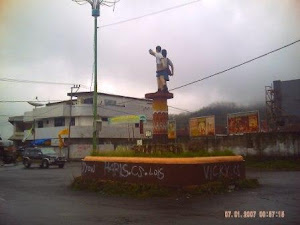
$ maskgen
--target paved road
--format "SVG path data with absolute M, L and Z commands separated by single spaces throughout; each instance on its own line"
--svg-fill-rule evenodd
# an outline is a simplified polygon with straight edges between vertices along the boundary
M 193 224 L 197 225 L 204 224 L 245 224 L 249 225 L 264 224 L 300 224 L 300 211 L 299 207 L 300 197 L 300 172 L 272 172 L 255 170 L 247 171 L 247 177 L 257 177 L 262 185 L 260 188 L 206 197 L 195 197 L 189 198 L 183 197 L 179 199 L 173 198 L 159 198 L 143 200 L 120 197 L 105 197 L 98 194 L 71 190 L 68 186 L 73 178 L 80 174 L 80 163 L 68 163 L 65 169 L 52 168 L 48 169 L 24 169 L 22 165 L 14 166 L 7 165 L 0 168 L 0 225 L 34 225 L 38 224 L 47 225 L 59 224 L 66 225 L 95 225 L 103 224 L 107 225 L 140 224 L 171 224 L 186 225 Z M 281 218 L 229 219 L 224 218 L 224 210 L 257 210 L 281 210 L 285 211 L 285 218 Z

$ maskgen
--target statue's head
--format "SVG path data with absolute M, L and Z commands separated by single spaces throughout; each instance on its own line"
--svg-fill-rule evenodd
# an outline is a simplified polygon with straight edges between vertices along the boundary
M 161 52 L 161 46 L 156 46 L 156 51 L 157 53 Z
M 167 57 L 167 50 L 163 49 L 162 52 L 163 57 Z

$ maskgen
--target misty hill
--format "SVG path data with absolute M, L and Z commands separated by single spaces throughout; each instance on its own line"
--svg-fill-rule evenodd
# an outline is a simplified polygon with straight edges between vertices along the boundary
M 227 119 L 227 114 L 232 113 L 245 112 L 250 111 L 254 111 L 258 110 L 259 114 L 260 120 L 264 120 L 265 116 L 265 105 L 262 103 L 255 104 L 247 106 L 241 105 L 235 104 L 237 103 L 224 102 L 220 102 L 222 103 L 214 103 L 200 109 L 194 112 L 188 113 L 182 113 L 178 115 L 171 115 L 170 118 L 172 118 L 176 120 L 176 122 L 177 130 L 186 131 L 188 130 L 189 119 L 195 117 L 207 116 L 214 115 L 215 117 L 216 129 L 216 133 L 226 133 Z

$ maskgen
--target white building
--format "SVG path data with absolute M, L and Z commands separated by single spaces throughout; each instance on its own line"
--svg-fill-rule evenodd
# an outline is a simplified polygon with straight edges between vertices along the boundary
M 49 139 L 52 147 L 58 148 L 58 133 L 61 131 L 70 127 L 70 142 L 69 151 L 65 147 L 64 152 L 71 158 L 81 158 L 87 155 L 91 152 L 92 148 L 93 116 L 93 92 L 78 92 L 71 95 L 77 99 L 71 101 L 66 101 L 54 103 L 49 103 L 44 107 L 35 108 L 31 111 L 24 113 L 23 117 L 10 117 L 9 120 L 14 126 L 14 133 L 10 139 L 20 145 L 24 137 L 27 137 L 25 142 L 31 142 L 34 140 Z M 152 102 L 151 100 L 108 94 L 102 93 L 98 93 L 98 113 L 100 122 L 98 128 L 98 137 L 99 149 L 113 150 L 118 144 L 127 143 L 131 140 L 135 140 L 144 138 L 147 131 L 152 131 Z M 140 123 L 126 123 L 113 125 L 108 123 L 109 118 L 126 115 L 146 115 L 146 122 L 143 123 L 143 127 L 140 127 Z M 63 136 L 65 143 L 69 143 L 68 135 Z M 35 132 L 31 132 L 30 128 L 34 125 Z M 69 97 L 72 93 L 68 93 Z

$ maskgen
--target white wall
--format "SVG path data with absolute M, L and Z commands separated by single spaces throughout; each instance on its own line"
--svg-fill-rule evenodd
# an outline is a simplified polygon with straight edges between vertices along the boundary
M 140 135 L 140 128 L 135 128 L 134 124 L 129 124 L 111 125 L 106 122 L 103 122 L 101 131 L 99 131 L 99 138 L 140 138 L 144 136 Z M 62 130 L 68 128 L 68 123 L 63 127 L 50 127 L 36 128 L 35 139 L 58 138 L 58 133 Z M 77 126 L 71 126 L 71 138 L 92 138 L 93 129 L 93 125 L 85 126 L 81 126 L 75 125 Z M 144 126 L 144 134 L 146 130 L 151 130 L 151 121 L 148 121 Z M 86 118 L 86 121 L 83 122 L 92 124 L 92 118 Z M 33 140 L 33 135 L 32 135 L 26 140 Z M 67 135 L 62 137 L 65 138 L 69 136 Z M 28 133 L 28 131 L 25 131 L 24 134 Z
M 70 158 L 73 159 L 81 159 L 85 157 L 86 156 L 90 155 L 90 154 L 92 151 L 92 145 L 86 144 L 75 144 L 70 146 Z M 101 144 L 103 145 L 98 145 L 98 150 L 101 151 L 112 151 L 114 150 L 114 146 L 111 144 Z
M 77 117 L 76 116 L 77 120 L 75 118 L 75 125 L 78 126 L 93 126 L 93 118 L 92 116 L 86 117 L 88 116 L 80 116 L 82 117 Z
M 27 112 L 24 113 L 24 122 L 33 122 L 31 121 L 47 118 L 59 117 L 68 116 L 69 114 L 69 106 L 62 104 L 57 105 L 49 106 L 38 108 L 33 109 L 33 111 Z
M 40 107 L 24 113 L 24 122 L 33 122 L 35 119 L 35 139 L 54 138 L 58 138 L 58 132 L 69 127 L 70 106 L 65 103 L 61 103 L 44 107 Z M 98 114 L 102 117 L 110 117 L 126 115 L 130 114 L 135 115 L 145 115 L 147 118 L 147 123 L 144 124 L 144 131 L 148 130 L 152 130 L 152 106 L 150 101 L 114 96 L 109 96 L 103 95 L 98 97 L 98 104 L 102 103 L 98 107 Z M 78 97 L 77 104 L 72 106 L 72 117 L 75 117 L 75 126 L 71 126 L 71 138 L 92 138 L 93 126 L 93 104 L 82 104 L 84 98 L 91 98 L 93 94 L 89 93 Z M 128 129 L 128 124 L 118 125 L 109 125 L 107 122 L 103 121 L 102 125 L 102 129 L 99 133 L 99 138 L 142 138 L 139 132 L 139 128 L 135 128 L 134 124 L 130 124 Z M 54 117 L 65 117 L 65 127 L 54 127 Z M 117 102 L 118 106 L 114 106 L 104 105 L 105 99 L 114 100 Z M 43 128 L 38 128 L 38 121 L 43 120 Z M 32 134 L 27 140 L 33 140 Z M 24 131 L 25 135 L 29 131 Z M 47 119 L 50 123 L 46 123 Z

